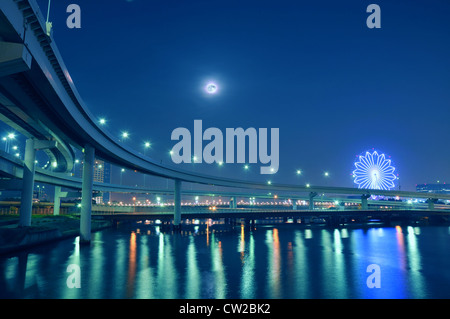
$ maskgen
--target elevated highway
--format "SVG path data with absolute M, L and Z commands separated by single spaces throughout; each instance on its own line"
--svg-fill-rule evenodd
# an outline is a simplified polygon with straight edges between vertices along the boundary
M 334 188 L 318 187 L 310 187 L 304 192 L 275 192 L 271 190 L 266 192 L 260 190 L 242 189 L 241 190 L 231 189 L 228 191 L 219 191 L 211 189 L 207 190 L 183 190 L 183 195 L 196 196 L 225 197 L 225 199 L 250 198 L 254 197 L 259 199 L 274 200 L 309 201 L 312 198 L 308 195 L 313 191 L 319 194 L 327 194 L 327 196 L 322 196 L 318 195 L 314 197 L 314 202 L 331 202 L 338 201 L 344 203 L 354 203 L 361 204 L 362 199 L 349 197 L 353 193 L 346 193 L 344 188 L 340 188 L 338 192 L 333 193 Z M 18 158 L 0 150 L 0 175 L 7 178 L 0 178 L 0 189 L 9 190 L 21 190 L 22 186 L 23 168 L 23 161 Z M 36 168 L 34 181 L 67 188 L 78 191 L 82 189 L 82 180 L 67 173 L 59 173 L 40 168 Z M 93 190 L 100 192 L 109 192 L 143 194 L 174 195 L 174 189 L 155 188 L 147 187 L 139 187 L 97 182 L 93 182 Z M 368 204 L 378 206 L 389 206 L 409 208 L 416 208 L 425 209 L 429 207 L 424 203 L 407 203 L 406 201 L 384 200 L 372 200 L 368 199 Z M 404 196 L 403 199 L 420 199 L 424 200 L 435 199 L 450 199 L 448 195 L 443 195 L 431 193 L 400 192 L 411 196 Z M 441 209 L 450 208 L 446 205 L 436 205 L 436 207 Z M 322 193 L 319 193 L 319 190 L 326 190 Z

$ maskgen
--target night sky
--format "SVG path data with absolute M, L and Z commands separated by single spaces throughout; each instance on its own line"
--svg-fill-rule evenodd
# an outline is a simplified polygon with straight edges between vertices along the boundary
M 59 0 L 52 3 L 50 17 L 54 30 L 53 36 L 78 90 L 92 114 L 108 119 L 105 129 L 118 138 L 123 129 L 131 134 L 126 144 L 142 151 L 146 139 L 153 144 L 146 154 L 156 161 L 170 164 L 169 151 L 176 142 L 169 138 L 176 127 L 185 127 L 193 132 L 194 119 L 203 119 L 203 128 L 216 127 L 225 132 L 225 128 L 280 128 L 280 168 L 276 175 L 259 175 L 260 164 L 252 164 L 249 171 L 244 171 L 243 164 L 182 164 L 178 167 L 216 175 L 261 181 L 353 187 L 352 173 L 356 156 L 374 148 L 390 156 L 399 175 L 402 190 L 414 190 L 417 183 L 450 181 L 449 117 L 450 113 L 450 2 L 446 0 L 420 1 L 297 1 L 251 1 L 109 0 Z M 66 25 L 66 8 L 71 2 L 81 6 L 81 29 L 69 29 Z M 371 2 L 381 6 L 381 29 L 368 29 L 366 8 Z M 219 86 L 218 94 L 212 96 L 204 93 L 204 84 L 213 79 Z M 45 0 L 38 1 L 45 16 L 48 4 Z M 302 176 L 295 175 L 297 169 L 302 169 Z M 330 177 L 323 177 L 326 170 Z

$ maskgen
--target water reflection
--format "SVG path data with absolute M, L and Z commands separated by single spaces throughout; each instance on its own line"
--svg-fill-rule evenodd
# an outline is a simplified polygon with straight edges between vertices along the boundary
M 75 238 L 73 243 L 74 247 L 72 253 L 68 258 L 68 264 L 73 264 L 77 265 L 81 267 L 80 262 L 80 238 L 79 236 Z M 79 297 L 79 289 L 67 289 L 63 291 L 63 295 L 62 298 L 69 299 L 74 299 Z
M 248 248 L 245 252 L 242 265 L 242 269 L 240 286 L 240 298 L 246 299 L 250 299 L 255 298 L 255 295 L 257 287 L 255 279 L 255 242 L 253 232 L 249 234 L 249 241 Z M 241 242 L 244 238 L 243 232 L 241 236 Z M 244 245 L 240 247 L 245 247 Z
M 7 298 L 246 298 L 450 298 L 450 277 L 446 271 L 450 266 L 448 242 L 450 235 L 448 226 L 421 227 L 405 226 L 359 229 L 342 228 L 338 229 L 308 228 L 291 225 L 263 226 L 250 230 L 242 226 L 227 232 L 213 232 L 209 226 L 178 234 L 164 233 L 158 227 L 111 229 L 95 233 L 91 245 L 81 247 L 78 238 L 63 241 L 0 258 L 0 298 Z M 381 288 L 367 288 L 366 281 L 368 276 L 367 267 L 371 264 L 379 264 L 381 272 Z M 68 288 L 66 282 L 69 275 L 66 268 L 72 264 L 79 265 L 81 270 L 81 289 Z
M 308 298 L 310 289 L 309 284 L 309 266 L 307 248 L 305 241 L 306 235 L 304 231 L 297 230 L 295 231 L 294 240 L 295 245 L 294 256 L 295 260 L 294 261 L 295 272 L 294 279 L 295 287 L 293 292 L 297 298 Z
M 129 255 L 127 283 L 126 296 L 128 298 L 132 298 L 134 293 L 135 288 L 136 268 L 136 234 L 133 230 L 130 236 L 129 251 Z
M 410 277 L 410 282 L 414 285 L 414 289 L 411 289 L 414 298 L 419 298 L 423 297 L 427 295 L 424 279 L 421 273 L 422 264 L 420 251 L 418 245 L 418 238 L 417 238 L 420 234 L 420 228 L 416 227 L 408 226 L 406 239 L 407 245 L 406 254 L 408 258 L 408 265 L 409 269 L 408 273 Z
M 210 297 L 217 299 L 225 299 L 227 291 L 227 285 L 225 269 L 223 262 L 223 253 L 222 242 L 217 238 L 216 238 L 215 234 L 212 234 L 211 239 L 210 251 L 211 253 L 211 273 L 209 274 L 213 276 L 213 284 L 214 284 L 213 288 L 214 294 Z
M 280 248 L 280 244 L 278 230 L 276 227 L 271 230 L 266 230 L 266 241 L 268 253 L 267 262 L 268 263 L 267 270 L 267 284 L 268 298 L 272 298 L 277 299 L 281 298 L 281 287 L 280 282 L 281 278 L 281 269 Z
M 187 250 L 187 261 L 186 274 L 185 276 L 186 280 L 185 289 L 186 293 L 185 298 L 190 299 L 194 299 L 199 298 L 200 294 L 200 275 L 197 263 L 196 247 L 194 243 L 194 237 L 190 237 L 190 241 Z

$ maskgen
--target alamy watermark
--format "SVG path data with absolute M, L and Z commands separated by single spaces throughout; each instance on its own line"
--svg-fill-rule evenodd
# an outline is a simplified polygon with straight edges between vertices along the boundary
M 371 29 L 376 28 L 381 28 L 381 9 L 379 5 L 375 4 L 369 4 L 366 10 L 367 13 L 372 13 L 367 17 L 366 22 L 367 27 Z
M 76 28 L 78 29 L 81 28 L 81 9 L 79 5 L 75 4 L 71 4 L 67 7 L 66 12 L 71 14 L 67 17 L 66 22 L 67 27 L 71 29 Z
M 366 283 L 367 287 L 371 289 L 374 288 L 381 288 L 381 269 L 379 265 L 375 264 L 370 264 L 366 269 L 367 274 L 368 273 L 372 273 L 367 277 Z
M 75 264 L 71 264 L 67 266 L 66 272 L 71 274 L 67 277 L 66 283 L 67 287 L 71 289 L 74 288 L 81 288 L 81 270 L 79 265 Z
M 173 162 L 177 164 L 184 163 L 226 163 L 240 163 L 246 163 L 246 154 L 248 154 L 248 163 L 254 163 L 269 164 L 266 166 L 261 166 L 260 171 L 261 174 L 275 174 L 279 168 L 279 128 L 270 128 L 270 144 L 268 144 L 268 128 L 262 128 L 256 129 L 252 127 L 246 129 L 240 128 L 226 128 L 225 137 L 225 150 L 224 147 L 224 135 L 221 130 L 215 127 L 211 127 L 203 131 L 202 120 L 194 120 L 194 129 L 193 138 L 190 130 L 183 127 L 179 127 L 173 130 L 170 139 L 180 141 L 174 145 L 171 151 L 171 157 Z M 203 146 L 203 141 L 210 141 L 204 147 Z
M 369 29 L 377 28 L 377 29 L 381 28 L 381 7 L 377 4 L 369 4 L 366 9 L 366 12 L 371 14 L 366 18 L 366 24 Z M 81 7 L 77 4 L 69 4 L 66 11 L 69 15 L 66 20 L 66 24 L 68 28 L 72 29 L 76 28 L 77 29 L 81 28 Z

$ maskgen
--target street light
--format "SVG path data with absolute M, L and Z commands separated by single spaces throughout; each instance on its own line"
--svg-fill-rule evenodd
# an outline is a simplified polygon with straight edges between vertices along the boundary
M 296 171 L 296 175 L 301 175 L 302 171 L 298 169 Z
M 121 134 L 121 142 L 124 142 L 125 139 L 129 138 L 129 133 L 127 131 L 123 131 Z
M 105 125 L 106 123 L 106 119 L 104 118 L 100 118 L 99 121 L 100 126 L 101 125 Z
M 324 174 L 325 180 L 326 178 L 326 183 L 325 183 L 327 187 L 328 185 L 328 179 L 329 175 L 330 175 L 328 171 L 325 171 Z
M 49 22 L 49 16 L 50 12 L 51 0 L 49 0 L 48 3 L 46 22 L 45 24 L 46 26 L 46 32 L 47 36 L 50 36 L 51 34 L 52 26 L 52 22 Z
M 122 185 L 122 176 L 125 171 L 124 167 L 123 169 L 122 167 L 120 174 L 120 185 Z
M 80 162 L 79 159 L 75 159 L 74 161 L 73 170 L 73 176 L 77 175 L 76 174 L 76 165 Z
M 146 156 L 146 151 L 149 147 L 150 149 L 151 143 L 147 141 L 145 142 L 144 143 L 144 156 Z M 144 174 L 144 188 L 146 185 L 146 175 L 144 172 L 143 176 Z
M 14 138 L 16 137 L 14 133 L 8 133 L 7 136 L 2 138 L 2 139 L 5 143 L 5 152 L 9 152 L 9 148 L 10 140 L 16 139 Z

